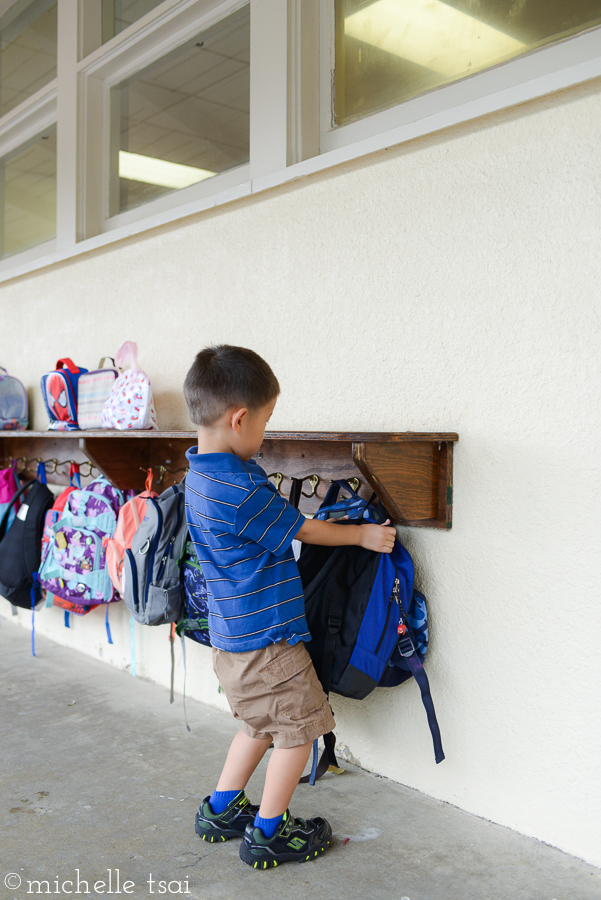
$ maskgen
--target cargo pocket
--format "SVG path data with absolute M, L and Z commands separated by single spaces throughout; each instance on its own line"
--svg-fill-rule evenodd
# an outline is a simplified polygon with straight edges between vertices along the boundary
M 302 641 L 292 646 L 286 645 L 278 656 L 259 669 L 258 673 L 269 689 L 281 709 L 288 718 L 295 722 L 304 720 L 323 707 L 325 695 L 318 680 L 309 655 Z
M 183 596 L 183 585 L 178 583 L 172 587 L 166 589 L 162 587 L 154 585 L 149 586 L 147 602 L 145 609 L 145 624 L 152 625 L 178 621 L 181 612 Z

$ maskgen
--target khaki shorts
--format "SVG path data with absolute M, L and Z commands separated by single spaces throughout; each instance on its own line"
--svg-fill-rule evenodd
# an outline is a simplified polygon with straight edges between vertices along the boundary
M 213 648 L 213 666 L 235 718 L 243 721 L 243 730 L 250 738 L 261 739 L 271 738 L 276 748 L 290 748 L 302 745 L 334 729 L 335 724 L 330 707 L 303 641 L 291 645 L 285 640 L 258 650 L 235 653 Z

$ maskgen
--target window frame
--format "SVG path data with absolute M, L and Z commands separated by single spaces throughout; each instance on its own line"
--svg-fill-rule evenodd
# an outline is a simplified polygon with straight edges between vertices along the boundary
M 333 35 L 333 3 L 329 0 L 249 0 L 251 15 L 250 91 L 250 163 L 115 216 L 108 217 L 110 88 L 240 7 L 246 0 L 167 0 L 101 46 L 97 46 L 100 0 L 58 0 L 58 77 L 0 119 L 0 156 L 10 152 L 53 123 L 57 126 L 57 238 L 0 261 L 1 282 L 242 198 L 248 197 L 372 153 L 532 100 L 601 76 L 601 26 L 570 37 L 347 124 L 331 127 Z
M 396 144 L 563 89 L 601 75 L 601 25 L 528 52 L 453 82 L 425 92 L 379 112 L 373 112 L 346 124 L 337 126 L 333 124 L 335 63 L 334 54 L 334 4 L 329 0 L 321 0 L 320 11 L 320 150 L 322 154 L 363 142 L 372 142 L 375 150 L 392 143 Z
M 141 19 L 142 27 L 130 26 L 79 62 L 77 68 L 82 90 L 81 135 L 85 150 L 81 163 L 84 191 L 88 201 L 81 209 L 80 240 L 127 227 L 143 219 L 151 219 L 158 214 L 204 200 L 208 197 L 233 189 L 249 180 L 249 164 L 238 167 L 178 191 L 171 192 L 155 200 L 121 213 L 110 214 L 110 178 L 111 141 L 116 137 L 111 126 L 111 90 L 193 37 L 247 4 L 247 0 L 222 0 L 217 4 L 208 0 L 188 0 L 188 2 L 172 4 L 166 11 L 162 5 Z M 100 170 L 101 176 L 99 185 L 97 175 Z

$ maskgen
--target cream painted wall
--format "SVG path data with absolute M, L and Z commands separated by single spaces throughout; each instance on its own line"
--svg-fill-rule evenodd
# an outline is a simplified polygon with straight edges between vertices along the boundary
M 276 430 L 457 430 L 454 522 L 452 532 L 401 529 L 431 603 L 432 643 L 427 665 L 448 759 L 436 767 L 416 684 L 376 692 L 361 704 L 333 697 L 340 741 L 363 766 L 601 865 L 599 595 L 599 351 L 601 82 L 597 82 L 385 153 L 6 284 L 1 290 L 0 362 L 32 389 L 35 428 L 47 427 L 37 383 L 59 356 L 68 355 L 90 367 L 126 339 L 138 340 L 141 364 L 152 377 L 161 428 L 189 428 L 180 386 L 196 351 L 211 341 L 248 344 L 268 359 L 283 389 L 271 426 Z M 115 645 L 108 646 L 99 611 L 77 621 L 66 631 L 59 610 L 43 610 L 37 617 L 38 630 L 120 667 L 129 664 L 129 624 L 122 608 L 111 609 Z M 166 630 L 137 629 L 138 674 L 167 683 L 170 659 Z M 188 645 L 188 695 L 222 707 L 206 649 Z M 182 685 L 181 650 L 177 649 L 178 687 Z

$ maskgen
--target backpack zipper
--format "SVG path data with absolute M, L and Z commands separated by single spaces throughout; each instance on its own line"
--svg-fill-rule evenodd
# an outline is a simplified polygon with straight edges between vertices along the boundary
M 393 604 L 398 597 L 398 590 L 399 580 L 397 575 L 395 579 L 388 603 L 388 607 L 384 626 L 374 653 L 377 655 L 383 642 L 387 629 Z

